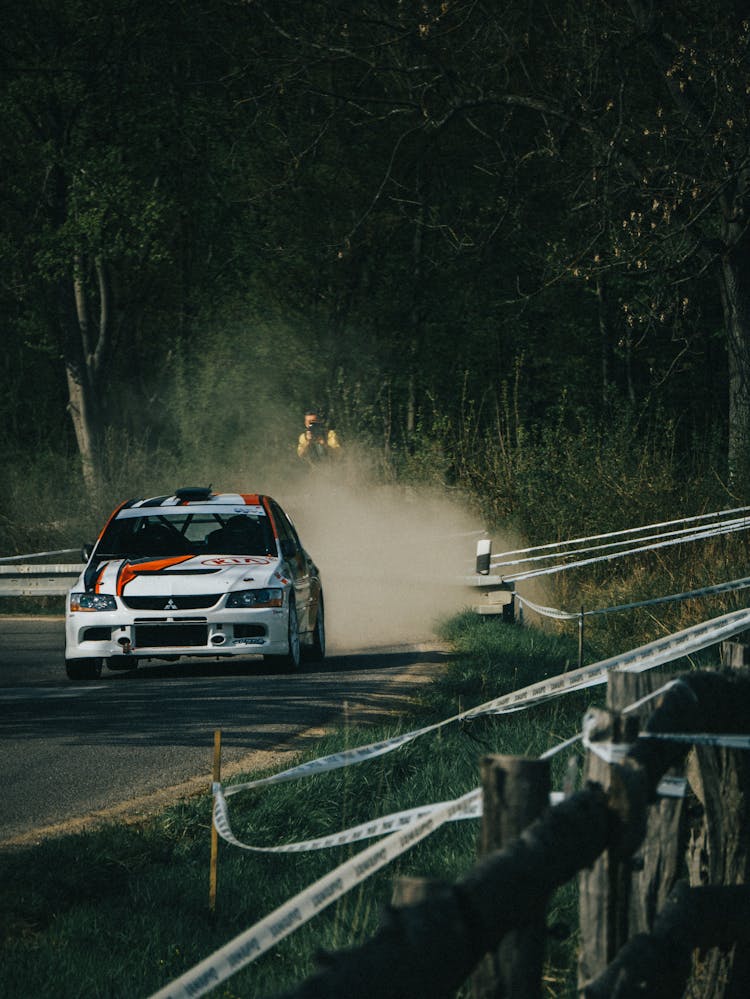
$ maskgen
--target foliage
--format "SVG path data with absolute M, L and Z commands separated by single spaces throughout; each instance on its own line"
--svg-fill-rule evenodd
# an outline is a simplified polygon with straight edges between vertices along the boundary
M 63 415 L 85 419 L 71 386 L 80 384 L 97 449 L 126 432 L 172 443 L 184 454 L 196 439 L 197 422 L 216 449 L 238 432 L 219 412 L 229 394 L 250 404 L 254 426 L 263 403 L 281 438 L 312 399 L 341 427 L 377 446 L 397 470 L 431 467 L 450 481 L 467 457 L 451 453 L 450 440 L 482 447 L 503 428 L 510 395 L 518 434 L 554 435 L 560 405 L 587 425 L 626 408 L 647 435 L 634 437 L 640 449 L 663 433 L 675 440 L 675 458 L 691 461 L 709 436 L 722 444 L 710 453 L 724 479 L 727 448 L 735 454 L 733 488 L 743 414 L 745 248 L 738 221 L 746 210 L 747 23 L 727 1 L 663 5 L 649 14 L 641 3 L 540 6 L 516 0 L 497 10 L 463 2 L 296 4 L 222 2 L 145 5 L 133 0 L 107 0 L 92 14 L 79 1 L 12 3 L 2 47 L 0 78 L 0 163 L 9 180 L 0 197 L 5 226 L 0 242 L 0 295 L 6 320 L 0 448 L 81 449 Z

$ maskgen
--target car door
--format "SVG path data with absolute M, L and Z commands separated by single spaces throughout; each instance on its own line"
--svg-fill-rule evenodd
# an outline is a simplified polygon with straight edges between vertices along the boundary
M 300 631 L 306 632 L 311 630 L 310 610 L 311 596 L 311 579 L 309 561 L 292 524 L 278 504 L 272 501 L 271 509 L 281 544 L 281 549 L 293 581 Z

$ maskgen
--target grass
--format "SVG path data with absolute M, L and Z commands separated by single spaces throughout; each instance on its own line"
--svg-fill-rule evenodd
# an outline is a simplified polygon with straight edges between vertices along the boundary
M 210 835 L 210 803 L 207 796 L 169 809 L 155 819 L 136 826 L 115 825 L 0 854 L 0 915 L 2 930 L 0 993 L 8 998 L 148 996 L 361 848 L 362 844 L 302 854 L 252 854 L 221 844 L 217 912 L 208 912 L 208 866 Z M 325 834 L 406 807 L 455 797 L 479 784 L 478 759 L 487 752 L 534 756 L 577 729 L 583 709 L 591 701 L 578 695 L 522 714 L 446 727 L 380 759 L 305 780 L 238 794 L 230 799 L 231 821 L 238 838 L 260 845 L 272 845 Z M 454 879 L 475 863 L 478 828 L 476 822 L 462 821 L 444 827 L 217 989 L 218 996 L 266 996 L 293 985 L 313 970 L 316 950 L 351 946 L 373 933 L 396 876 L 414 874 Z M 456 655 L 444 676 L 437 678 L 407 724 L 418 727 L 545 676 L 560 672 L 576 653 L 574 641 L 464 616 L 447 623 L 446 634 L 456 646 Z M 570 941 L 552 943 L 547 977 L 550 996 L 573 994 Z M 320 741 L 315 756 L 397 734 L 392 727 L 342 730 Z M 565 888 L 552 903 L 549 922 L 575 925 L 575 891 Z M 557 787 L 566 760 L 555 761 Z

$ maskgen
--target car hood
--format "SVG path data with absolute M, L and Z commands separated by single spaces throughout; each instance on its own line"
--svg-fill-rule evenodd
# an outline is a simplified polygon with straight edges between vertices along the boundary
M 286 585 L 289 577 L 282 572 L 282 564 L 279 559 L 269 556 L 198 555 L 163 558 L 130 560 L 118 559 L 98 564 L 91 587 L 97 592 L 120 595 L 146 596 L 152 594 L 182 594 L 221 593 L 244 588 Z

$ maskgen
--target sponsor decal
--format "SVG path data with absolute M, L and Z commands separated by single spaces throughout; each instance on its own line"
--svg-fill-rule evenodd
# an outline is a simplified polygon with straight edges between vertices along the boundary
M 201 564 L 217 566 L 246 565 L 269 565 L 272 559 L 261 556 L 230 556 L 226 557 L 222 556 L 203 560 Z

